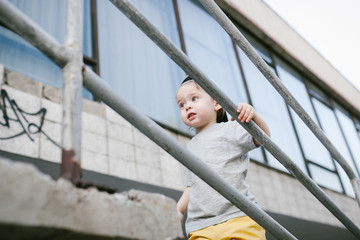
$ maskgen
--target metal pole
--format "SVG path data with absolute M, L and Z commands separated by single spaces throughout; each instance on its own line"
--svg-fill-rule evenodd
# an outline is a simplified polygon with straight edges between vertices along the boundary
M 233 39 L 249 58 L 253 63 L 284 99 L 289 106 L 293 109 L 302 120 L 328 150 L 334 159 L 337 161 L 347 174 L 350 179 L 359 207 L 360 205 L 360 181 L 353 170 L 342 155 L 325 135 L 323 132 L 311 118 L 278 78 L 276 74 L 272 71 L 261 57 L 236 27 L 215 2 L 211 0 L 199 0 L 199 1 Z
M 196 67 L 184 53 L 180 50 L 157 29 L 135 8 L 126 0 L 111 0 L 112 3 L 120 10 L 136 25 L 173 60 L 187 73 L 191 75 L 203 89 L 209 93 L 235 120 L 237 118 L 236 106 L 211 80 Z M 360 238 L 360 230 L 335 204 L 316 184 L 315 182 L 302 172 L 278 146 L 252 121 L 248 124 L 237 121 L 253 136 L 276 158 L 327 208 L 356 236 Z
M 296 238 L 255 204 L 250 201 L 245 197 L 241 193 L 225 180 L 221 177 L 183 146 L 167 132 L 153 121 L 134 108 L 131 104 L 127 102 L 114 92 L 112 88 L 103 81 L 91 70 L 87 66 L 84 69 L 84 86 L 96 96 L 113 109 L 148 137 L 156 143 L 180 162 L 186 167 L 192 171 L 235 205 L 247 214 L 279 239 L 296 239 Z
M 24 14 L 9 2 L 5 0 L 0 0 L 0 20 L 6 24 L 11 30 L 18 34 L 25 39 L 55 62 L 59 66 L 63 68 L 68 61 L 70 57 L 66 50 L 49 34 L 40 27 L 31 19 Z
M 83 24 L 83 0 L 67 0 L 67 13 L 66 30 L 65 47 L 71 55 L 70 60 L 63 69 L 63 109 L 62 132 L 62 160 L 60 177 L 70 180 L 75 184 L 81 179 L 81 129 L 82 97 L 82 68 L 83 64 L 82 60 Z

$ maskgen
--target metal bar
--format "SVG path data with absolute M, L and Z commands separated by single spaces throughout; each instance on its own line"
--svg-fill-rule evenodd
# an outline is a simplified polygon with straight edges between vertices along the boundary
M 232 38 L 264 76 L 268 80 L 284 99 L 289 106 L 293 109 L 302 120 L 328 150 L 334 159 L 337 161 L 347 174 L 350 179 L 359 207 L 360 205 L 360 180 L 356 175 L 356 174 L 346 160 L 325 135 L 324 133 L 310 117 L 298 102 L 281 82 L 275 73 L 272 71 L 261 57 L 231 21 L 214 1 L 204 0 L 198 0 Z
M 281 239 L 297 239 L 255 204 L 250 201 L 230 184 L 216 173 L 204 163 L 183 146 L 167 132 L 153 121 L 131 105 L 114 92 L 112 88 L 103 81 L 89 68 L 85 66 L 84 71 L 84 86 L 97 97 L 113 109 L 153 141 L 174 157 L 186 167 L 192 171 L 236 206 L 242 210 L 271 233 Z
M 82 60 L 83 26 L 83 0 L 67 0 L 67 13 L 66 30 L 65 47 L 71 55 L 70 60 L 63 69 L 63 109 L 62 132 L 62 160 L 60 177 L 70 180 L 75 184 L 79 182 L 81 177 L 81 129 L 82 97 L 82 68 L 83 64 Z
M 199 70 L 181 50 L 180 50 L 155 27 L 135 8 L 126 0 L 111 0 L 112 3 L 120 10 L 136 25 L 173 60 L 187 73 L 191 75 L 203 89 L 209 93 L 234 119 L 237 119 L 236 105 L 220 90 L 214 82 L 210 81 L 208 77 Z M 277 159 L 324 205 L 356 236 L 360 239 L 360 230 L 335 204 L 316 184 L 315 182 L 302 172 L 278 146 L 252 121 L 249 123 L 242 123 L 236 120 L 253 136 Z M 255 221 L 259 220 L 254 218 Z
M 66 50 L 49 34 L 40 27 L 31 19 L 6 0 L 0 0 L 0 20 L 5 23 L 11 30 L 18 34 L 25 39 L 55 62 L 59 66 L 63 68 L 68 61 L 70 56 Z

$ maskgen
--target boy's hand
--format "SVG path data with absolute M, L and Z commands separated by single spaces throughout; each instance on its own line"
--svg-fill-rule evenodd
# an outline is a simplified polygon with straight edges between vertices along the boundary
M 239 103 L 237 107 L 237 112 L 239 113 L 238 118 L 241 122 L 247 122 L 247 123 L 254 118 L 255 114 L 255 109 L 250 105 L 246 103 Z
M 269 128 L 265 121 L 264 121 L 260 115 L 256 113 L 254 108 L 250 105 L 246 103 L 239 103 L 237 107 L 237 112 L 239 113 L 238 118 L 241 122 L 250 122 L 252 119 L 269 137 L 271 136 Z M 254 138 L 254 142 L 256 145 L 260 145 L 260 143 L 255 139 Z M 233 119 L 235 118 L 231 118 L 231 121 L 235 120 Z

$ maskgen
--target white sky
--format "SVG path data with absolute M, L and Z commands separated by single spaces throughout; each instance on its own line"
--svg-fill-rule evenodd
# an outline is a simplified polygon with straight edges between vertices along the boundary
M 360 91 L 360 0 L 262 0 L 267 4 L 292 27 L 322 55 L 346 78 Z

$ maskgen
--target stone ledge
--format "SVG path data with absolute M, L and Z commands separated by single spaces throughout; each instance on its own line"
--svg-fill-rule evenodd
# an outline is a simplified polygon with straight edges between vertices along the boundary
M 7 236 L 11 239 L 42 239 L 35 236 L 41 236 L 36 229 L 45 229 L 57 239 L 77 239 L 81 236 L 87 236 L 87 239 L 150 239 L 155 240 L 168 239 L 176 239 L 182 236 L 182 231 L 176 211 L 176 204 L 174 200 L 159 194 L 152 194 L 134 190 L 124 193 L 111 195 L 94 189 L 77 189 L 69 182 L 65 180 L 54 181 L 47 175 L 42 174 L 32 165 L 0 159 L 0 236 Z M 34 236 L 29 236 L 30 232 Z M 28 231 L 20 231 L 26 229 Z
M 29 78 L 22 74 L 5 68 L 4 65 L 0 64 L 0 88 L 3 85 L 7 85 L 7 86 L 31 95 L 48 100 L 57 104 L 62 105 L 62 90 L 52 86 L 47 85 Z M 106 117 L 106 109 L 105 105 L 98 102 L 93 101 L 83 98 L 82 101 L 82 111 L 96 116 L 99 116 L 105 119 Z
M 39 97 L 43 96 L 42 95 L 43 84 L 41 82 L 37 82 L 17 72 L 9 71 L 8 71 L 6 75 L 6 82 L 8 86 L 12 87 L 35 96 Z

